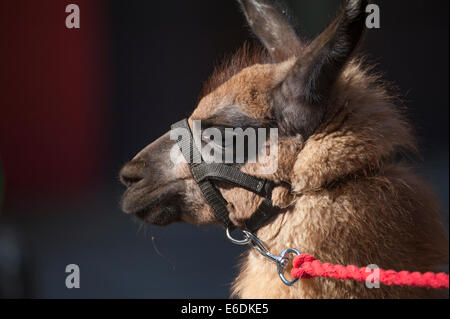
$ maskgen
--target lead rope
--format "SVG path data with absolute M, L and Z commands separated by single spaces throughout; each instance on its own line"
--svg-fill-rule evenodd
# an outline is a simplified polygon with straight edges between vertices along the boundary
M 227 227 L 226 234 L 229 240 L 234 244 L 243 246 L 248 245 L 257 251 L 263 256 L 276 264 L 278 274 L 283 283 L 288 286 L 293 286 L 300 279 L 311 279 L 316 277 L 331 278 L 341 280 L 352 280 L 356 281 L 367 282 L 368 279 L 373 280 L 375 274 L 379 283 L 390 286 L 404 286 L 420 288 L 449 289 L 449 275 L 445 273 L 434 273 L 430 272 L 424 273 L 403 271 L 397 272 L 392 270 L 372 269 L 365 267 L 360 268 L 353 266 L 334 265 L 320 262 L 310 255 L 300 253 L 298 250 L 291 248 L 285 250 L 278 256 L 272 255 L 265 247 L 256 235 L 246 230 L 242 231 L 244 235 L 244 239 L 238 240 L 232 237 L 229 229 Z M 285 272 L 290 262 L 290 255 L 296 255 L 291 272 L 292 280 L 285 279 Z
M 420 288 L 449 289 L 449 275 L 445 273 L 431 273 L 433 272 L 422 273 L 416 272 L 412 273 L 405 271 L 398 272 L 391 270 L 376 269 L 372 270 L 365 267 L 359 268 L 355 266 L 349 266 L 345 267 L 341 265 L 334 265 L 327 263 L 323 263 L 317 260 L 312 255 L 300 254 L 294 260 L 291 274 L 292 278 L 309 279 L 316 277 L 332 278 L 342 280 L 351 280 L 365 282 L 370 278 L 369 280 L 373 280 L 375 273 L 380 284 L 391 286 L 404 286 Z

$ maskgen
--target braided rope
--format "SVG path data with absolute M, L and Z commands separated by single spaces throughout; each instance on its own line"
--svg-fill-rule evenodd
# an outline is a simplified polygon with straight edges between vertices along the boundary
M 311 255 L 303 254 L 296 257 L 293 264 L 294 267 L 291 272 L 292 278 L 309 279 L 316 277 L 321 277 L 332 278 L 342 280 L 352 280 L 365 282 L 369 276 L 373 276 L 375 271 L 378 271 L 380 284 L 392 286 L 403 286 L 442 289 L 449 289 L 449 275 L 445 273 L 437 273 L 428 272 L 423 274 L 418 272 L 411 273 L 407 271 L 395 272 L 397 271 L 379 269 L 375 270 L 371 270 L 365 267 L 359 268 L 355 266 L 350 266 L 334 265 L 327 263 L 323 263 L 317 260 Z

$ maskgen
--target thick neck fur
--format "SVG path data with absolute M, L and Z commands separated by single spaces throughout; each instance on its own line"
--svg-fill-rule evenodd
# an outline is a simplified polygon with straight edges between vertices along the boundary
M 261 229 L 257 234 L 271 252 L 276 255 L 286 248 L 295 248 L 322 261 L 362 267 L 375 264 L 384 269 L 416 271 L 433 271 L 439 265 L 448 264 L 448 240 L 439 218 L 439 210 L 433 197 L 423 182 L 410 170 L 402 164 L 395 162 L 395 156 L 401 151 L 414 151 L 416 144 L 409 125 L 378 78 L 362 71 L 359 62 L 352 61 L 344 71 L 334 89 L 340 95 L 329 100 L 334 104 L 323 125 L 308 140 L 297 156 L 291 177 L 292 185 L 297 195 L 295 203 L 270 224 Z M 441 292 L 416 289 L 385 287 L 378 289 L 367 289 L 364 283 L 347 282 L 324 279 L 301 280 L 293 287 L 287 287 L 278 278 L 276 265 L 266 260 L 255 251 L 248 251 L 243 260 L 240 274 L 233 285 L 233 295 L 243 298 L 395 298 L 440 297 Z

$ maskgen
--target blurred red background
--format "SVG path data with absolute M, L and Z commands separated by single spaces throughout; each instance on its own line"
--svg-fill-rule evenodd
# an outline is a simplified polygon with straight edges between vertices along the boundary
M 65 7 L 72 2 L 59 0 L 43 1 L 25 1 L 1 1 L 0 6 L 0 49 L 2 56 L 2 66 L 0 74 L 0 85 L 2 93 L 0 97 L 0 158 L 5 171 L 7 199 L 6 205 L 10 205 L 19 198 L 25 200 L 31 197 L 46 196 L 79 189 L 88 186 L 97 180 L 104 154 L 106 103 L 105 55 L 104 15 L 101 1 L 78 0 L 77 4 L 82 8 L 80 29 L 67 29 L 65 23 L 66 16 Z

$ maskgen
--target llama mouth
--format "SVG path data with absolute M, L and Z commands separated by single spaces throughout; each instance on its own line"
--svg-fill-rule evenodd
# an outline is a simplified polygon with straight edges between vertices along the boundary
M 165 205 L 157 208 L 153 208 L 145 209 L 140 211 L 135 214 L 139 219 L 144 221 L 150 224 L 158 226 L 166 226 L 174 222 L 181 220 L 178 208 L 174 206 L 169 205 Z
M 180 195 L 184 188 L 184 183 L 180 181 L 175 182 L 149 189 L 148 185 L 140 187 L 131 187 L 126 190 L 121 201 L 121 208 L 125 213 L 137 216 L 140 219 L 151 224 L 163 226 L 180 219 L 179 201 Z

